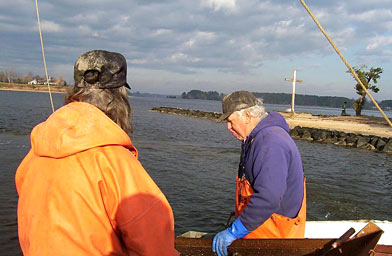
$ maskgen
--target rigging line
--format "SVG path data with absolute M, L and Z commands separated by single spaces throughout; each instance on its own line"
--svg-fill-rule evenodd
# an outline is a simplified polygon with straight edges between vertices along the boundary
M 54 112 L 54 106 L 51 91 L 49 83 L 49 79 L 47 69 L 45 57 L 43 41 L 42 32 L 41 28 L 39 12 L 38 5 L 38 0 L 35 0 L 36 12 L 37 13 L 38 27 L 40 36 L 41 48 L 43 60 L 44 67 L 46 78 L 48 89 L 50 101 L 51 102 L 52 112 Z
M 346 66 L 352 74 L 357 82 L 358 82 L 369 97 L 373 102 L 384 118 L 391 127 L 392 127 L 392 123 L 391 122 L 384 112 L 379 106 L 370 93 L 363 84 L 355 72 L 352 68 L 347 62 L 336 46 L 322 27 L 321 25 L 311 11 L 304 1 L 305 0 L 300 0 L 301 3 L 305 8 L 312 18 L 313 20 L 324 35 L 336 52 L 340 57 Z

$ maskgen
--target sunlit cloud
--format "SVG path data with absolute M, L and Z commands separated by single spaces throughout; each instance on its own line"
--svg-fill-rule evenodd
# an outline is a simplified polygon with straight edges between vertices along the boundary
M 230 11 L 234 11 L 236 8 L 236 0 L 203 0 L 202 2 L 204 6 L 206 6 L 213 9 L 215 11 L 223 10 Z
M 43 31 L 48 32 L 55 32 L 53 33 L 61 32 L 63 30 L 61 25 L 56 23 L 52 21 L 45 20 L 41 22 L 41 26 Z
M 392 47 L 392 36 L 377 36 L 379 37 L 372 38 L 366 48 L 366 50 L 371 51 L 381 48 L 390 47 Z M 387 48 L 386 50 L 388 50 Z

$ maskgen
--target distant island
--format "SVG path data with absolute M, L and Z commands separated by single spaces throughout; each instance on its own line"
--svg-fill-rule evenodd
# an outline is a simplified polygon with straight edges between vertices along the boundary
M 296 94 L 295 99 L 295 104 L 303 106 L 314 106 L 327 107 L 338 108 L 342 107 L 343 103 L 347 101 L 347 108 L 352 108 L 354 103 L 354 99 L 350 99 L 346 97 L 324 96 L 308 95 Z M 264 103 L 269 104 L 275 104 L 290 105 L 291 101 L 292 95 L 287 93 L 268 93 L 252 92 L 258 98 L 262 98 Z M 181 96 L 184 99 L 193 99 L 216 100 L 220 100 L 226 95 L 215 91 L 210 91 L 206 92 L 198 90 L 192 90 L 187 93 L 183 92 Z M 392 110 L 392 100 L 384 100 L 380 102 L 378 102 L 381 107 L 386 110 Z M 366 102 L 365 108 L 369 109 L 373 108 L 373 104 L 370 102 Z

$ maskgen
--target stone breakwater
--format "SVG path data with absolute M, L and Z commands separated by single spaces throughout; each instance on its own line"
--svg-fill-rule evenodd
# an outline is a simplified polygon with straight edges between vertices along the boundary
M 290 135 L 295 139 L 299 139 L 321 143 L 331 143 L 339 146 L 343 146 L 364 149 L 379 152 L 383 152 L 392 154 L 392 138 L 385 137 L 374 135 L 354 133 L 336 130 L 332 128 L 330 129 L 323 129 L 298 125 L 290 129 Z M 217 121 L 216 120 L 220 117 L 221 113 L 217 112 L 207 112 L 203 111 L 169 107 L 159 107 L 151 109 L 151 111 L 164 113 L 168 113 L 199 118 L 203 118 Z
M 371 150 L 374 151 L 383 152 L 392 154 L 392 138 L 388 138 L 380 137 L 372 135 L 364 135 L 344 132 L 340 131 L 306 127 L 297 126 L 290 130 L 290 134 L 293 138 L 324 143 L 332 143 L 336 145 L 352 147 Z
M 176 114 L 180 115 L 193 117 L 210 119 L 212 120 L 216 120 L 220 117 L 222 113 L 216 112 L 208 112 L 197 110 L 184 109 L 180 108 L 166 107 L 155 107 L 157 108 L 152 108 L 151 111 L 158 112 Z

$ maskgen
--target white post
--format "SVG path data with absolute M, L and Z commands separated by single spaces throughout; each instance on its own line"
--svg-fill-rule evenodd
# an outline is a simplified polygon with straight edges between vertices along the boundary
M 293 115 L 295 111 L 295 109 L 294 111 L 295 97 L 295 93 L 296 77 L 296 70 L 293 70 L 293 75 L 292 90 L 292 96 L 291 111 Z
M 303 82 L 303 80 L 297 80 L 296 77 L 296 70 L 293 70 L 293 78 L 285 78 L 285 81 L 292 81 L 292 96 L 291 109 L 291 113 L 294 114 L 295 112 L 294 108 L 295 102 L 295 88 L 296 82 Z

